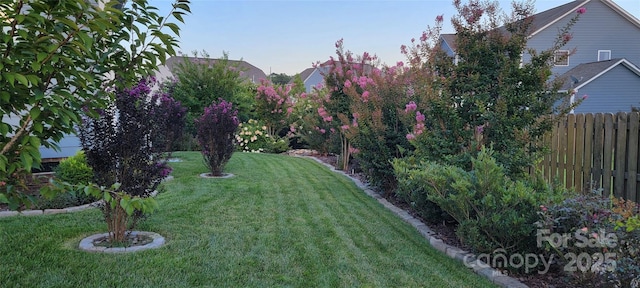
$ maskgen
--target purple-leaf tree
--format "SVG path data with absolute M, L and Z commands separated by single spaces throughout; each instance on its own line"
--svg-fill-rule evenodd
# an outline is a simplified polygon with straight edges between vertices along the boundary
M 145 213 L 153 210 L 157 205 L 151 196 L 163 179 L 172 171 L 166 164 L 162 149 L 153 148 L 164 146 L 163 142 L 154 142 L 156 135 L 166 130 L 166 124 L 175 119 L 159 119 L 165 116 L 156 112 L 161 102 L 158 98 L 169 98 L 166 94 L 151 94 L 152 79 L 143 79 L 135 86 L 124 89 L 116 89 L 114 102 L 109 108 L 97 111 L 99 116 L 95 118 L 85 117 L 78 133 L 88 163 L 94 171 L 94 183 L 102 187 L 113 187 L 108 191 L 109 196 L 99 195 L 107 202 L 103 207 L 112 241 L 119 242 L 124 241 L 129 220 L 133 220 L 129 229 L 133 228 L 137 216 L 142 215 L 133 211 Z
M 222 176 L 224 167 L 230 159 L 235 149 L 235 134 L 239 124 L 237 116 L 237 110 L 233 108 L 232 103 L 220 99 L 220 103 L 213 103 L 204 109 L 204 113 L 200 117 L 196 119 L 197 137 L 205 163 L 211 172 L 211 176 Z
M 167 157 L 170 157 L 175 141 L 182 136 L 185 125 L 185 118 L 187 114 L 187 109 L 181 105 L 181 102 L 172 98 L 170 94 L 165 92 L 155 96 L 157 99 L 158 105 L 153 108 L 154 119 L 156 127 L 154 135 L 154 146 L 161 152 L 167 153 Z

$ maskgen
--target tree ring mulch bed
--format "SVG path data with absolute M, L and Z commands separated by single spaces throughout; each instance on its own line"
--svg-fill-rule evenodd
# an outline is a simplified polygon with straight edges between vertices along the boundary
M 124 253 L 135 252 L 143 250 L 161 248 L 165 243 L 165 238 L 155 232 L 139 231 L 130 231 L 125 234 L 126 239 L 125 243 L 119 243 L 119 245 L 113 245 L 108 241 L 109 233 L 94 234 L 81 240 L 78 247 L 82 250 L 90 252 L 115 253 Z

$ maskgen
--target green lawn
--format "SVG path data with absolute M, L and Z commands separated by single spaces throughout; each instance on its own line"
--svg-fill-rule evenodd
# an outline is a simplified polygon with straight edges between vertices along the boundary
M 161 209 L 139 225 L 138 230 L 158 232 L 167 239 L 167 244 L 159 249 L 126 254 L 103 254 L 80 251 L 76 247 L 81 239 L 92 234 L 107 232 L 101 212 L 96 209 L 67 214 L 0 218 L 0 287 L 184 287 L 203 286 L 238 287 L 494 287 L 490 282 L 432 248 L 418 232 L 361 191 L 347 178 L 331 171 L 313 160 L 280 155 L 236 153 L 224 170 L 236 176 L 228 179 L 201 179 L 198 174 L 207 172 L 199 152 L 174 153 L 182 162 L 172 163 L 175 179 L 165 184 L 166 191 L 157 196 Z

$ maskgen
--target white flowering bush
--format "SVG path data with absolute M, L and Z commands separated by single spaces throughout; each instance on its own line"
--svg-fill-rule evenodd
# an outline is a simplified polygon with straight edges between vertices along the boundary
M 263 153 L 261 152 L 270 153 L 279 153 L 288 150 L 288 139 L 273 137 L 268 133 L 268 127 L 259 121 L 254 119 L 250 119 L 244 123 L 240 123 L 237 133 L 235 136 L 236 142 L 238 143 L 237 148 L 240 151 L 244 152 Z

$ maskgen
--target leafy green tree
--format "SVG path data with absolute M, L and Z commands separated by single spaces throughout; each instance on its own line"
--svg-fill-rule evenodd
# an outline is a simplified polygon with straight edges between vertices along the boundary
M 422 63 L 418 67 L 437 77 L 433 78 L 437 85 L 431 90 L 422 107 L 424 114 L 416 113 L 416 122 L 421 127 L 410 138 L 417 137 L 416 145 L 419 154 L 427 159 L 470 169 L 471 159 L 484 144 L 493 147 L 497 161 L 504 166 L 509 176 L 517 178 L 539 158 L 545 147 L 534 144 L 535 139 L 551 129 L 549 118 L 541 117 L 553 113 L 564 114 L 572 108 L 565 105 L 555 106 L 565 96 L 557 93 L 559 81 L 549 81 L 553 64 L 553 52 L 566 45 L 571 38 L 569 31 L 585 10 L 581 8 L 560 32 L 555 42 L 550 44 L 550 48 L 543 51 L 536 51 L 527 48 L 527 40 L 531 31 L 533 6 L 529 3 L 513 3 L 513 15 L 503 18 L 496 4 L 472 0 L 465 4 L 457 0 L 453 2 L 459 13 L 452 22 L 457 34 L 456 52 L 460 60 L 456 63 L 436 45 L 426 42 L 432 39 L 427 31 L 421 38 L 422 42 L 406 52 L 412 62 Z M 428 59 L 428 62 L 414 61 L 415 55 Z M 522 62 L 522 54 L 530 55 L 529 61 Z M 438 26 L 442 23 L 441 15 L 438 19 Z
M 85 112 L 95 115 L 96 109 L 102 108 L 111 99 L 104 89 L 121 89 L 135 83 L 139 75 L 145 75 L 156 69 L 158 63 L 162 63 L 167 55 L 175 55 L 179 26 L 169 21 L 172 17 L 182 22 L 182 16 L 189 11 L 189 0 L 176 0 L 167 18 L 158 15 L 157 10 L 145 0 L 119 1 L 98 1 L 105 5 L 90 5 L 94 1 L 76 0 L 54 1 L 17 1 L 4 1 L 0 6 L 0 29 L 4 32 L 0 37 L 0 113 L 2 120 L 0 127 L 0 202 L 10 202 L 13 207 L 30 203 L 21 191 L 21 176 L 40 164 L 39 146 L 56 147 L 56 143 L 66 134 L 74 132 L 74 126 L 80 122 L 80 115 Z M 162 31 L 166 28 L 171 29 L 172 35 Z
M 300 74 L 297 74 L 293 76 L 293 84 L 290 92 L 295 97 L 299 97 L 302 93 L 306 93 L 306 88 Z
M 272 84 L 277 85 L 287 85 L 291 81 L 292 77 L 284 73 L 278 73 L 280 74 L 275 73 L 271 73 L 269 77 L 271 81 Z
M 175 81 L 171 84 L 172 94 L 175 99 L 179 101 L 188 109 L 186 119 L 188 125 L 186 129 L 191 135 L 195 135 L 194 119 L 203 113 L 204 108 L 221 99 L 231 103 L 238 111 L 238 117 L 242 122 L 251 119 L 256 86 L 241 77 L 241 67 L 228 59 L 228 53 L 224 53 L 220 59 L 211 59 L 206 51 L 200 52 L 194 51 L 191 57 L 184 57 L 183 61 L 179 62 L 174 69 Z

